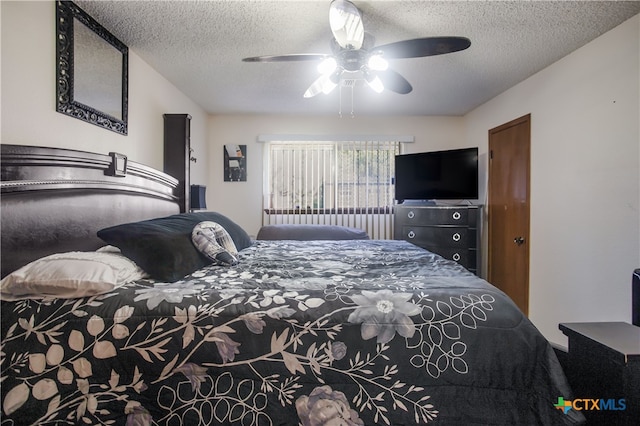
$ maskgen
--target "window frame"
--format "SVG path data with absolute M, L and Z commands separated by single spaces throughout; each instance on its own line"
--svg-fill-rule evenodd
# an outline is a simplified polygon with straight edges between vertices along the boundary
M 402 154 L 404 150 L 404 143 L 413 142 L 413 137 L 400 136 L 392 137 L 326 137 L 309 139 L 304 137 L 285 137 L 274 135 L 262 140 L 265 144 L 264 149 L 264 168 L 263 211 L 267 214 L 342 214 L 388 214 L 393 211 L 394 197 L 394 163 L 389 164 L 390 171 L 387 175 L 389 179 L 389 194 L 380 205 L 370 205 L 367 201 L 364 205 L 346 206 L 338 201 L 327 207 L 305 205 L 289 206 L 280 205 L 285 203 L 272 204 L 272 158 L 271 153 L 273 147 L 279 145 L 304 146 L 308 144 L 318 145 L 325 144 L 331 147 L 333 155 L 337 155 L 337 147 L 343 147 L 350 144 L 355 147 L 354 151 L 362 148 L 357 145 L 362 145 L 367 152 L 364 165 L 368 172 L 371 162 L 369 158 L 370 153 L 374 153 L 382 147 L 388 161 L 393 162 L 393 156 Z M 339 177 L 335 177 L 328 183 L 335 186 L 334 195 L 339 192 L 338 186 L 346 184 Z M 364 173 L 367 180 L 370 173 Z M 390 157 L 389 150 L 394 151 Z M 355 182 L 350 182 L 349 185 L 355 185 Z M 368 180 L 364 185 L 369 186 Z

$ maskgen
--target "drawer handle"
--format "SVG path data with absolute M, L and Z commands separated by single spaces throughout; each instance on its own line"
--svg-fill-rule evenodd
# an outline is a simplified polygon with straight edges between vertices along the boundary
M 413 219 L 415 217 L 415 213 L 413 211 L 409 211 L 407 215 L 409 219 Z
M 455 211 L 452 216 L 454 220 L 458 220 L 462 217 L 461 216 L 460 212 L 456 211 Z
M 414 231 L 409 231 L 408 236 L 408 238 L 412 239 L 416 236 L 415 235 Z
M 462 236 L 458 233 L 454 233 L 456 234 L 453 234 L 452 239 L 455 241 L 460 241 L 461 237 Z
M 454 253 L 452 257 L 454 261 L 459 261 L 461 258 L 460 254 L 458 253 Z

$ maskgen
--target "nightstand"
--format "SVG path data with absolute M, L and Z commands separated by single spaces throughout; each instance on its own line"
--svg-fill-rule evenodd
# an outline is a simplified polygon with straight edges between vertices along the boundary
M 588 421 L 587 425 L 636 425 L 640 416 L 640 327 L 624 322 L 592 322 L 590 323 L 560 323 L 559 328 L 568 338 L 567 377 L 573 390 L 575 399 L 604 400 L 599 404 L 600 410 L 595 409 L 596 404 L 591 401 L 577 404 L 581 407 L 588 406 L 583 412 Z

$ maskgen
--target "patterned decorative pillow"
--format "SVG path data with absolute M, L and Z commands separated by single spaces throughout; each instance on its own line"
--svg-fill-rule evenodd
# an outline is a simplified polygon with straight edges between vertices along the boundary
M 212 221 L 203 221 L 196 225 L 192 232 L 192 240 L 196 248 L 207 257 L 217 264 L 230 266 L 238 263 L 237 257 L 238 253 L 235 245 L 231 237 L 224 227 L 217 223 Z

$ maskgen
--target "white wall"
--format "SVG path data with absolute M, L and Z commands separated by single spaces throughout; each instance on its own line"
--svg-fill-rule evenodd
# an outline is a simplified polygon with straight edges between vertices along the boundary
M 232 116 L 210 116 L 209 121 L 209 154 L 208 167 L 210 171 L 207 190 L 208 196 L 208 208 L 222 213 L 231 217 L 254 237 L 262 224 L 262 177 L 263 165 L 262 152 L 263 144 L 256 141 L 259 134 L 356 135 L 412 135 L 416 138 L 414 143 L 405 144 L 405 153 L 465 146 L 465 137 L 462 117 L 359 117 L 356 110 L 356 118 L 339 118 L 337 112 L 335 117 L 269 116 L 238 115 Z M 247 182 L 223 182 L 223 148 L 224 144 L 247 145 Z
M 640 14 L 478 108 L 465 117 L 467 145 L 487 146 L 489 129 L 531 112 L 531 214 L 530 255 L 530 318 L 549 340 L 566 345 L 566 339 L 557 328 L 559 322 L 602 321 L 631 321 L 631 276 L 634 268 L 640 267 L 640 66 Z
M 192 115 L 192 144 L 196 157 L 202 157 L 201 161 L 192 165 L 192 182 L 197 183 L 205 182 L 207 173 L 205 161 L 207 151 L 206 138 L 207 114 L 147 64 L 133 51 L 129 49 L 129 94 L 128 135 L 124 136 L 83 121 L 56 112 L 55 1 L 22 2 L 2 1 L 1 6 L 1 125 L 0 142 L 7 144 L 31 145 L 68 148 L 103 153 L 114 151 L 123 153 L 133 160 L 161 170 L 163 166 L 163 113 L 187 113 Z

